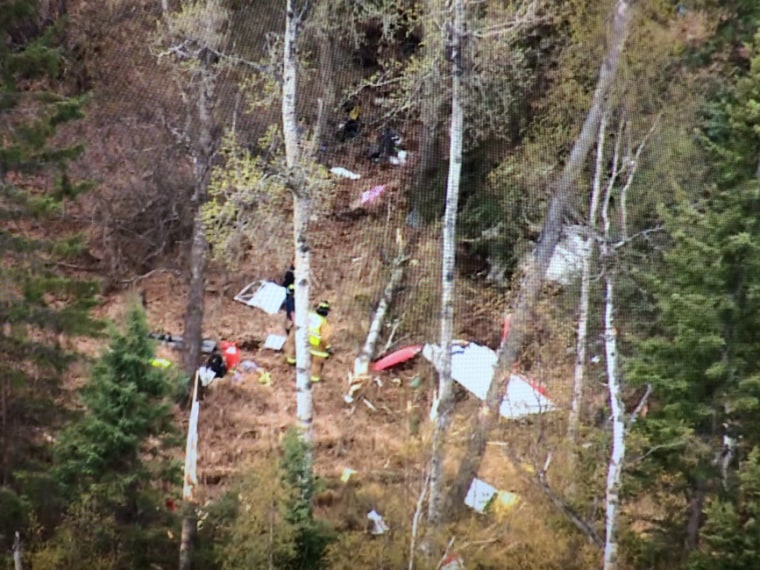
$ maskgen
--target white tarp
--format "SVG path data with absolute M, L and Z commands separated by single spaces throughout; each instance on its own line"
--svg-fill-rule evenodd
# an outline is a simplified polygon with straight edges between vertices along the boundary
M 454 379 L 481 400 L 485 400 L 493 376 L 493 372 L 497 359 L 496 353 L 488 347 L 469 342 L 456 341 L 452 345 L 451 374 Z M 518 374 L 511 374 L 505 397 L 500 407 L 500 416 L 513 419 L 533 414 L 556 410 L 556 406 L 527 380 Z M 426 345 L 422 353 L 425 358 L 434 363 L 435 354 L 441 350 L 435 345 Z
M 252 307 L 258 308 L 271 315 L 276 313 L 280 310 L 286 295 L 286 289 L 276 283 L 267 281 L 250 283 L 234 297 L 235 300 Z M 258 287 L 252 292 L 257 285 Z

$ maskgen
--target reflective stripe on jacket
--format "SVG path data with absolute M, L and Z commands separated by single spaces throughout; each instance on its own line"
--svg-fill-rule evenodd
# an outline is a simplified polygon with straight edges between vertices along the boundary
M 308 330 L 309 334 L 309 344 L 314 347 L 320 347 L 322 340 L 321 332 L 326 320 L 325 317 L 312 312 L 309 316 Z

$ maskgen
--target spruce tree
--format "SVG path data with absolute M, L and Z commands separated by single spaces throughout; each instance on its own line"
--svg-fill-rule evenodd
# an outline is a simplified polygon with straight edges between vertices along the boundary
M 160 487 L 154 482 L 163 481 L 179 489 L 179 468 L 167 455 L 173 441 L 169 398 L 172 384 L 165 371 L 151 365 L 154 350 L 145 315 L 139 305 L 133 304 L 126 313 L 124 331 L 113 330 L 109 347 L 94 365 L 90 379 L 81 392 L 84 410 L 80 418 L 61 433 L 55 449 L 56 464 L 55 475 L 64 487 L 69 506 L 63 521 L 50 543 L 38 552 L 36 564 L 52 558 L 67 567 L 90 567 L 95 561 L 110 557 L 112 568 L 147 568 L 154 564 L 163 566 L 174 562 L 176 548 L 169 542 L 172 529 L 178 524 L 175 515 L 164 506 Z M 84 527 L 90 527 L 90 532 L 77 537 L 75 545 L 71 544 L 71 537 Z
M 73 181 L 66 166 L 81 153 L 81 145 L 63 145 L 53 141 L 59 126 L 81 117 L 83 100 L 62 95 L 59 83 L 61 52 L 56 46 L 60 28 L 41 24 L 36 14 L 36 3 L 31 0 L 4 1 L 0 10 L 0 120 L 0 253 L 0 360 L 4 365 L 0 381 L 0 494 L 4 499 L 0 511 L 17 515 L 0 518 L 0 540 L 12 540 L 14 531 L 21 531 L 30 509 L 35 508 L 37 520 L 44 525 L 55 518 L 58 506 L 50 493 L 48 444 L 60 424 L 62 409 L 58 402 L 61 376 L 74 356 L 60 347 L 62 336 L 93 333 L 98 326 L 88 315 L 98 288 L 96 283 L 72 278 L 62 272 L 60 262 L 82 250 L 82 239 L 56 231 L 56 221 L 62 221 L 66 203 L 88 188 L 88 184 Z
M 662 273 L 651 282 L 659 309 L 659 334 L 640 343 L 630 364 L 629 381 L 653 384 L 654 392 L 652 412 L 640 426 L 649 450 L 638 471 L 639 480 L 658 495 L 662 504 L 675 500 L 681 509 L 671 509 L 649 546 L 654 549 L 653 558 L 681 557 L 704 546 L 710 552 L 691 554 L 696 568 L 740 568 L 729 560 L 744 559 L 760 547 L 760 535 L 753 531 L 738 542 L 727 538 L 740 530 L 739 520 L 760 508 L 755 492 L 748 492 L 746 473 L 755 472 L 760 441 L 756 418 L 760 407 L 760 122 L 760 52 L 756 48 L 749 73 L 706 110 L 703 137 L 711 172 L 700 201 L 683 204 L 666 219 L 673 246 L 665 257 Z M 706 534 L 704 545 L 699 541 L 702 525 Z M 744 553 L 729 553 L 740 543 Z M 672 548 L 673 544 L 685 545 L 685 551 Z M 711 559 L 716 565 L 702 564 Z

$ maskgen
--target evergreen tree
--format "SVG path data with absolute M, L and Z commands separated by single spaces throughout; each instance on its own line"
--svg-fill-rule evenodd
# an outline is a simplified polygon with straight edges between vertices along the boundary
M 124 332 L 113 330 L 109 348 L 94 365 L 91 378 L 81 392 L 85 410 L 79 419 L 62 432 L 56 446 L 56 476 L 63 485 L 70 503 L 64 520 L 50 544 L 38 552 L 34 567 L 90 567 L 96 560 L 109 559 L 109 568 L 146 568 L 153 564 L 174 562 L 176 548 L 168 542 L 169 530 L 176 524 L 176 517 L 161 504 L 160 490 L 151 481 L 178 482 L 178 468 L 166 455 L 172 430 L 168 396 L 171 391 L 171 384 L 164 371 L 150 365 L 154 352 L 144 312 L 137 304 L 127 311 Z M 83 528 L 89 528 L 87 533 L 78 535 Z M 77 535 L 75 546 L 70 541 Z
M 97 291 L 97 284 L 68 277 L 61 271 L 60 261 L 81 251 L 82 241 L 76 235 L 62 238 L 54 223 L 63 217 L 65 203 L 87 188 L 87 183 L 74 183 L 67 172 L 67 164 L 81 153 L 81 145 L 66 146 L 52 141 L 60 125 L 81 117 L 83 99 L 61 96 L 59 86 L 61 51 L 55 47 L 59 29 L 54 25 L 44 27 L 36 17 L 36 2 L 29 0 L 9 0 L 0 7 L 0 119 L 0 248 L 0 361 L 4 370 L 0 378 L 0 483 L 1 511 L 12 515 L 0 517 L 0 540 L 11 540 L 16 530 L 22 530 L 29 509 L 35 507 L 37 520 L 44 525 L 56 518 L 58 506 L 50 494 L 47 445 L 60 422 L 61 408 L 56 402 L 61 376 L 73 357 L 59 346 L 62 335 L 92 334 L 98 327 L 88 315 Z
M 673 245 L 665 257 L 663 273 L 652 282 L 660 311 L 659 335 L 640 343 L 628 379 L 653 384 L 655 397 L 652 413 L 640 424 L 651 450 L 637 475 L 658 493 L 662 504 L 675 498 L 687 508 L 672 509 L 652 544 L 654 558 L 682 557 L 684 553 L 671 546 L 682 543 L 689 552 L 700 546 L 700 528 L 704 523 L 709 552 L 694 568 L 740 568 L 730 560 L 745 560 L 760 547 L 760 536 L 752 531 L 738 542 L 729 537 L 739 529 L 738 521 L 759 507 L 745 475 L 757 471 L 757 451 L 760 441 L 756 418 L 760 407 L 760 171 L 760 52 L 755 52 L 750 71 L 729 93 L 707 110 L 704 133 L 707 156 L 712 159 L 711 180 L 698 204 L 684 204 L 666 220 Z M 727 565 L 703 566 L 704 560 L 725 560 Z M 736 474 L 737 461 L 742 461 L 742 470 Z M 738 545 L 744 551 L 730 553 Z

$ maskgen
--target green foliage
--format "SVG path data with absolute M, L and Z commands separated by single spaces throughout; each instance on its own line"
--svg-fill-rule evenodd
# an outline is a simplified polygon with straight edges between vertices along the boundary
M 260 155 L 255 156 L 240 144 L 233 133 L 228 133 L 223 140 L 219 152 L 220 164 L 213 169 L 208 188 L 209 201 L 203 205 L 202 216 L 206 234 L 215 258 L 223 261 L 232 267 L 236 267 L 250 247 L 279 247 L 278 239 L 290 238 L 288 218 L 292 196 L 281 173 L 287 170 L 280 150 L 283 143 L 281 133 L 277 127 L 271 126 L 259 142 Z M 316 215 L 330 211 L 332 204 L 331 183 L 325 166 L 303 159 L 298 177 L 302 182 L 302 191 L 312 197 L 312 212 Z
M 737 441 L 736 455 L 746 458 L 759 442 L 755 419 L 760 408 L 760 344 L 756 332 L 760 326 L 760 222 L 757 215 L 760 207 L 760 182 L 756 175 L 758 139 L 754 112 L 760 76 L 755 72 L 760 60 L 754 59 L 750 74 L 738 81 L 734 90 L 709 109 L 703 136 L 708 155 L 712 158 L 711 181 L 705 188 L 704 196 L 694 204 L 682 203 L 670 214 L 664 213 L 672 247 L 665 255 L 663 271 L 649 281 L 659 310 L 658 334 L 639 343 L 627 378 L 636 383 L 651 383 L 656 396 L 652 413 L 639 426 L 651 450 L 636 472 L 640 480 L 655 484 L 655 491 L 690 501 L 700 492 L 716 498 L 706 513 L 706 530 L 736 524 L 736 516 L 729 504 L 743 501 L 742 509 L 755 509 L 733 493 L 717 462 L 727 434 Z M 662 560 L 683 555 L 672 549 L 672 543 L 683 544 L 686 510 L 676 509 L 662 514 L 660 527 L 652 542 L 660 543 Z M 730 545 L 715 538 L 705 559 L 730 559 Z M 754 459 L 742 468 L 753 469 Z
M 739 482 L 736 490 L 734 500 L 716 499 L 706 508 L 706 522 L 701 534 L 702 544 L 699 551 L 692 555 L 688 568 L 692 570 L 740 570 L 753 567 L 760 558 L 760 449 L 754 447 L 737 472 Z
M 60 516 L 61 502 L 55 485 L 45 473 L 50 469 L 49 443 L 67 413 L 61 405 L 61 377 L 76 355 L 63 348 L 62 341 L 77 335 L 95 335 L 101 326 L 88 315 L 99 288 L 96 282 L 70 278 L 58 263 L 81 248 L 81 240 L 50 237 L 66 233 L 56 231 L 55 222 L 65 219 L 65 204 L 90 186 L 76 181 L 68 175 L 68 164 L 82 153 L 81 144 L 63 145 L 55 140 L 58 127 L 82 117 L 85 98 L 60 95 L 57 80 L 63 53 L 57 45 L 61 29 L 57 23 L 40 30 L 35 1 L 17 0 L 2 3 L 0 22 L 0 114 L 0 249 L 4 255 L 0 275 L 0 361 L 4 362 L 0 390 L 3 394 L 3 428 L 0 432 L 0 483 L 3 487 L 3 518 L 10 528 L 0 530 L 3 547 L 9 546 L 15 530 L 25 533 L 33 521 L 49 528 Z
M 162 506 L 162 497 L 152 482 L 158 480 L 175 483 L 179 480 L 177 467 L 167 455 L 172 422 L 166 396 L 171 388 L 164 371 L 149 365 L 154 353 L 145 316 L 140 306 L 134 303 L 126 314 L 124 332 L 112 330 L 110 347 L 94 365 L 91 378 L 81 392 L 85 409 L 81 417 L 61 433 L 55 447 L 56 465 L 54 472 L 70 503 L 51 540 L 35 553 L 35 567 L 46 568 L 77 567 L 127 568 L 148 567 L 153 563 L 166 564 L 176 558 L 167 554 L 177 550 L 171 545 L 168 532 L 176 523 L 176 517 Z
M 271 461 L 263 461 L 251 468 L 243 480 L 238 494 L 237 517 L 227 532 L 228 540 L 217 548 L 224 569 L 274 567 L 280 569 L 304 570 L 325 568 L 326 549 L 333 539 L 332 533 L 325 523 L 314 519 L 312 504 L 317 485 L 311 469 L 309 445 L 294 430 L 289 430 L 283 442 L 283 454 L 279 464 Z
M 166 398 L 171 389 L 164 371 L 149 364 L 154 355 L 153 341 L 148 336 L 150 331 L 143 310 L 134 304 L 127 312 L 124 332 L 112 331 L 110 348 L 94 365 L 91 379 L 82 391 L 82 399 L 86 409 L 82 418 L 62 433 L 56 449 L 58 472 L 63 483 L 74 483 L 79 488 L 114 477 L 139 479 L 142 463 L 139 454 L 147 438 L 169 432 L 171 419 Z
M 317 570 L 324 567 L 323 560 L 327 546 L 331 540 L 331 535 L 327 527 L 319 521 L 314 519 L 312 502 L 317 486 L 312 467 L 310 444 L 304 440 L 294 428 L 286 433 L 283 445 L 283 456 L 281 466 L 286 487 L 292 492 L 283 504 L 283 519 L 295 529 L 295 554 L 291 564 L 292 568 Z

